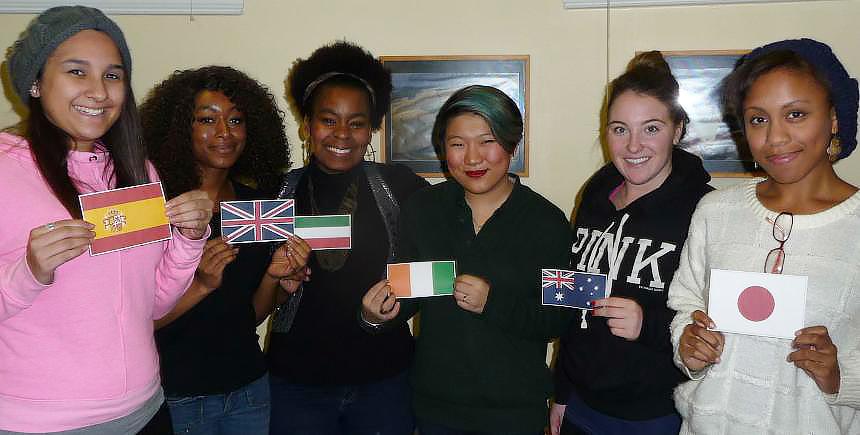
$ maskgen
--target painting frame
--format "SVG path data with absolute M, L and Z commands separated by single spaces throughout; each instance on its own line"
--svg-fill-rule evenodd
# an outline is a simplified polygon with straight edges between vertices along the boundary
M 529 82 L 530 55 L 423 55 L 419 56 L 381 56 L 380 60 L 392 73 L 392 96 L 380 134 L 382 162 L 404 164 L 423 177 L 446 177 L 444 163 L 437 157 L 430 141 L 430 133 L 437 110 L 453 92 L 462 87 L 473 84 L 484 84 L 498 87 L 514 99 L 523 115 L 523 139 L 518 146 L 511 163 L 511 172 L 526 178 L 529 172 Z
M 744 141 L 743 136 L 731 131 L 723 120 L 723 113 L 719 95 L 721 82 L 733 69 L 738 59 L 750 51 L 745 49 L 733 49 L 731 50 L 675 50 L 661 51 L 680 86 L 679 102 L 686 110 L 690 118 L 685 138 L 681 141 L 681 148 L 691 152 L 701 157 L 705 167 L 712 177 L 736 178 L 741 177 L 753 177 L 761 175 Z

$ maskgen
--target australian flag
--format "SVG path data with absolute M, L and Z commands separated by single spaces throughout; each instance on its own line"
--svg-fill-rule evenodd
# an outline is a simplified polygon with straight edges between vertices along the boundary
M 244 243 L 278 241 L 285 240 L 294 233 L 294 199 L 284 200 L 227 201 L 220 203 L 222 236 L 226 238 L 228 243 Z
M 546 305 L 567 307 L 583 309 L 592 309 L 592 301 L 606 297 L 606 275 L 557 269 L 541 269 L 542 295 L 542 304 Z

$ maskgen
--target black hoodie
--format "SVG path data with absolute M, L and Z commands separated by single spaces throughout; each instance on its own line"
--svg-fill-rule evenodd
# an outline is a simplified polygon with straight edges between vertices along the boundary
M 556 402 L 564 404 L 573 391 L 590 406 L 603 414 L 628 420 L 644 420 L 665 416 L 675 412 L 672 391 L 684 377 L 672 362 L 672 351 L 668 326 L 675 313 L 666 306 L 669 285 L 677 266 L 693 212 L 700 198 L 712 189 L 708 184 L 710 178 L 698 157 L 676 148 L 673 152 L 671 174 L 659 188 L 641 197 L 623 209 L 617 211 L 608 197 L 623 181 L 623 177 L 611 162 L 592 176 L 585 188 L 573 228 L 571 267 L 575 270 L 608 274 L 611 281 L 611 295 L 635 300 L 643 309 L 643 322 L 639 339 L 631 341 L 612 335 L 604 318 L 587 314 L 587 327 L 583 329 L 578 321 L 571 322 L 570 329 L 562 339 L 555 373 Z M 614 271 L 610 272 L 609 257 L 615 252 Z

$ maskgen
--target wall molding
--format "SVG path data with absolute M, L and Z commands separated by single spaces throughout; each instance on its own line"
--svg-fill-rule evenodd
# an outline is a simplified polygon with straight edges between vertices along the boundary
M 244 0 L 0 0 L 0 13 L 11 13 L 36 14 L 53 6 L 81 4 L 98 8 L 108 14 L 155 15 L 237 15 L 243 14 Z
M 683 6 L 737 4 L 778 3 L 784 3 L 804 1 L 813 1 L 811 0 L 610 0 L 608 3 L 607 0 L 561 0 L 565 9 L 582 9 L 607 8 L 609 2 L 609 8 L 626 8 L 643 7 L 666 6 Z

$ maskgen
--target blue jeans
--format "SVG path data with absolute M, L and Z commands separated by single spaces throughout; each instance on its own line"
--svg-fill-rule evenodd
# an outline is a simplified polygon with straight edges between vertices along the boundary
M 471 431 L 455 429 L 441 425 L 424 421 L 418 421 L 418 434 L 421 435 L 543 435 L 544 431 L 530 432 L 499 432 L 477 431 Z
M 404 372 L 388 379 L 368 384 L 340 386 L 315 386 L 291 384 L 275 376 L 271 376 L 272 409 L 270 434 L 275 435 L 338 435 L 342 434 L 357 435 L 396 435 L 413 434 L 414 422 L 411 405 L 411 391 L 408 381 L 408 373 Z
M 647 435 L 664 435 L 679 434 L 681 421 L 680 415 L 673 414 L 648 420 L 636 421 L 626 420 L 606 415 L 590 407 L 576 394 L 571 394 L 568 400 L 561 431 L 561 435 L 624 435 L 628 434 Z
M 264 376 L 230 393 L 203 396 L 185 397 L 168 397 L 167 401 L 175 434 L 224 435 L 267 435 L 269 428 L 270 404 L 269 382 L 268 375 Z

